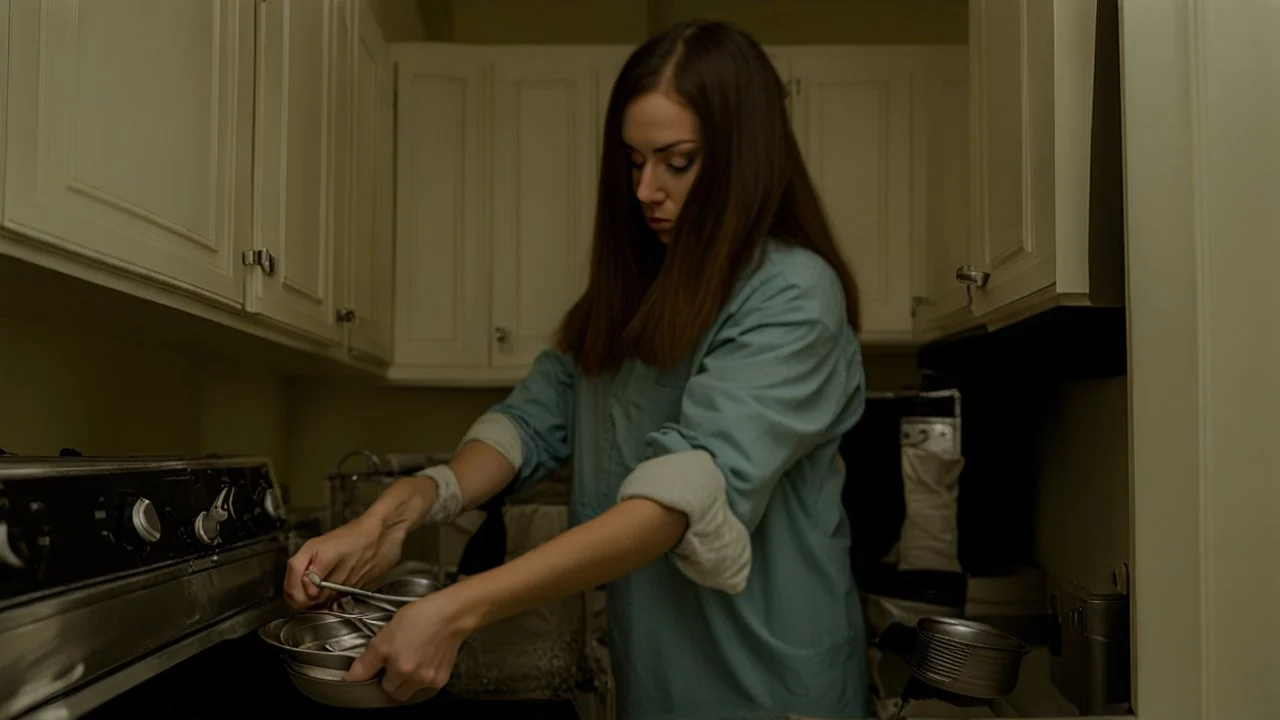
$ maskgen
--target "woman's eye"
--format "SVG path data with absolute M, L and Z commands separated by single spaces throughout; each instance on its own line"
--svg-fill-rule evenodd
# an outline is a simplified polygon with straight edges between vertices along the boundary
M 673 158 L 668 164 L 671 170 L 676 173 L 682 173 L 686 172 L 692 167 L 694 160 L 688 157 Z
M 635 169 L 640 169 L 644 167 L 645 162 L 643 158 L 633 155 L 629 155 L 627 160 L 630 166 Z

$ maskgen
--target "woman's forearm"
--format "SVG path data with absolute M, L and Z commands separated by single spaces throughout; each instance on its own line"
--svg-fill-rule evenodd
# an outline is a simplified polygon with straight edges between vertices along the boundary
M 464 445 L 448 463 L 458 482 L 464 508 L 475 507 L 497 494 L 515 478 L 516 470 L 502 454 L 485 442 L 473 441 Z M 366 511 L 365 517 L 385 528 L 411 528 L 423 520 L 435 502 L 437 485 L 431 477 L 408 476 L 397 479 Z
M 566 532 L 501 566 L 458 583 L 450 589 L 455 595 L 458 623 L 467 632 L 553 600 L 567 597 L 617 579 L 653 561 L 679 543 L 687 525 L 686 515 L 648 500 L 636 498 L 623 501 L 596 518 Z

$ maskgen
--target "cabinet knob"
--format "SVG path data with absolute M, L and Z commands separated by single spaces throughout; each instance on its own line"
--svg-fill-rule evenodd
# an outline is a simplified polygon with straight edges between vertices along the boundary
M 956 280 L 962 284 L 982 288 L 988 284 L 990 277 L 990 273 L 977 270 L 970 266 L 966 265 L 962 265 L 957 268 L 956 273 Z
M 337 322 L 345 324 L 346 323 L 354 323 L 357 319 L 357 314 L 356 309 L 348 307 L 337 308 L 336 315 Z
M 510 341 L 510 329 L 504 326 L 498 326 L 494 328 L 494 340 L 500 345 L 507 345 Z

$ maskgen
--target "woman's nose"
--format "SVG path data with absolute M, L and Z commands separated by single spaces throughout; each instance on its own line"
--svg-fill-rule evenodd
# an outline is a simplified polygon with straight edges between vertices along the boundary
M 641 171 L 636 188 L 636 193 L 637 197 L 642 203 L 651 204 L 660 204 L 665 197 L 658 185 L 654 180 L 651 168 L 647 167 Z

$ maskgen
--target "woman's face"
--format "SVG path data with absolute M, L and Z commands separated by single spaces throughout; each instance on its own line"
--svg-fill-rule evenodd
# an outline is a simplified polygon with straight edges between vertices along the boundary
M 650 227 L 664 244 L 669 242 L 672 229 L 699 169 L 700 143 L 700 125 L 696 116 L 673 91 L 657 90 L 638 97 L 627 109 L 623 121 L 623 137 L 632 173 L 632 185 Z

